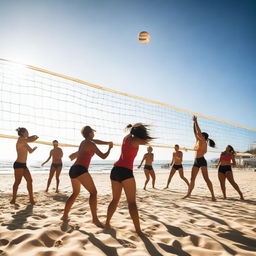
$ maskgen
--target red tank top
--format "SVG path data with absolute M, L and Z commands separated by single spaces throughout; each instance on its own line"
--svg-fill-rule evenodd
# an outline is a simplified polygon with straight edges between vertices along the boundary
M 231 162 L 232 156 L 230 155 L 221 155 L 220 158 L 220 160 L 224 161 Z
M 115 166 L 123 167 L 128 169 L 133 170 L 133 163 L 138 151 L 139 147 L 133 147 L 131 144 L 131 138 L 129 137 L 125 139 L 124 138 L 122 145 L 121 151 L 121 155 L 119 159 L 114 165 Z
M 83 153 L 78 155 L 78 157 L 74 164 L 75 165 L 81 165 L 87 168 L 88 170 L 90 163 L 92 156 L 93 158 L 94 152 L 85 152 Z

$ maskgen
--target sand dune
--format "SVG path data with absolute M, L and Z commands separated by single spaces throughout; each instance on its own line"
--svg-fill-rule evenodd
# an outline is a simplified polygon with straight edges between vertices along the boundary
M 186 184 L 175 175 L 170 189 L 166 190 L 161 189 L 165 186 L 167 173 L 159 172 L 156 185 L 159 189 L 154 190 L 150 188 L 146 191 L 142 190 L 144 179 L 143 173 L 136 173 L 138 192 L 137 201 L 141 219 L 141 226 L 146 236 L 140 238 L 134 231 L 134 227 L 129 215 L 125 199 L 123 194 L 117 211 L 113 217 L 112 224 L 113 229 L 108 230 L 97 227 L 91 223 L 91 216 L 88 203 L 88 194 L 84 189 L 72 209 L 69 221 L 63 223 L 60 218 L 65 202 L 70 193 L 70 181 L 66 174 L 62 175 L 59 195 L 55 193 L 52 185 L 50 194 L 44 192 L 47 176 L 43 174 L 33 174 L 35 195 L 37 203 L 35 206 L 27 205 L 28 201 L 24 182 L 22 183 L 16 205 L 9 204 L 13 179 L 12 175 L 1 175 L 0 234 L 0 255 L 11 256 L 17 255 L 22 256 L 51 256 L 60 255 L 66 256 L 103 255 L 111 256 L 120 255 L 139 256 L 150 255 L 154 256 L 167 255 L 195 256 L 246 255 L 251 256 L 256 254 L 256 173 L 250 172 L 235 172 L 235 177 L 247 200 L 241 202 L 235 191 L 227 184 L 229 200 L 221 200 L 221 193 L 215 171 L 209 175 L 213 182 L 218 201 L 213 203 L 210 199 L 210 194 L 201 176 L 198 176 L 196 188 L 191 199 L 181 199 L 186 191 Z M 107 206 L 111 199 L 109 178 L 107 174 L 92 174 L 99 192 L 98 201 L 98 214 L 101 221 L 105 221 Z M 189 177 L 190 173 L 186 171 L 186 176 Z

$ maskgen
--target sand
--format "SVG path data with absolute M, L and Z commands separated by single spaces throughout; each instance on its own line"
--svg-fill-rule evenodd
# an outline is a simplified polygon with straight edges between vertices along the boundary
M 124 195 L 122 197 L 118 208 L 111 222 L 113 229 L 107 230 L 97 227 L 91 223 L 91 216 L 88 203 L 88 194 L 86 190 L 82 190 L 71 211 L 69 222 L 63 223 L 60 219 L 64 207 L 65 201 L 70 194 L 71 189 L 69 177 L 65 174 L 61 175 L 60 193 L 55 194 L 55 180 L 51 185 L 49 194 L 44 192 L 47 180 L 47 174 L 33 173 L 35 197 L 37 203 L 34 207 L 28 204 L 28 197 L 26 193 L 26 183 L 22 181 L 17 199 L 17 205 L 9 204 L 13 179 L 13 174 L 0 174 L 0 255 L 11 256 L 53 256 L 57 255 L 66 256 L 102 255 L 113 256 L 118 255 L 141 256 L 149 255 L 153 256 L 168 255 L 197 256 L 241 255 L 256 256 L 256 172 L 234 172 L 235 178 L 245 196 L 246 201 L 240 201 L 237 192 L 227 183 L 227 192 L 228 200 L 223 200 L 216 172 L 211 172 L 210 175 L 218 201 L 213 203 L 210 199 L 210 194 L 204 182 L 201 174 L 199 174 L 191 199 L 182 199 L 187 190 L 186 185 L 176 173 L 168 190 L 163 190 L 169 172 L 157 172 L 156 190 L 151 189 L 151 183 L 147 192 L 143 190 L 144 174 L 136 172 L 135 175 L 138 191 L 137 199 L 142 229 L 145 233 L 145 237 L 140 237 L 135 233 L 133 224 L 128 211 Z M 101 221 L 105 221 L 107 206 L 111 199 L 111 192 L 109 174 L 92 174 L 98 190 L 98 214 Z M 185 171 L 185 176 L 190 178 L 190 172 Z

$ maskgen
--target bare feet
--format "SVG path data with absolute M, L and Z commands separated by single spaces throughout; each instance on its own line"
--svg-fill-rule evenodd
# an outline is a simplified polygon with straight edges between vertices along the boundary
M 168 189 L 168 187 L 163 188 L 166 189 Z
M 32 199 L 30 199 L 30 203 L 31 205 L 35 205 L 37 203 Z
M 215 197 L 212 197 L 212 201 L 217 201 Z
M 97 227 L 104 228 L 104 225 L 97 219 L 92 221 Z
M 183 199 L 190 198 L 190 195 L 187 195 L 182 198 Z
M 112 229 L 112 227 L 109 223 L 105 223 L 105 228 L 108 229 Z
M 243 196 L 240 197 L 241 200 L 245 200 Z
M 13 198 L 10 202 L 11 204 L 15 204 L 16 200 L 14 199 Z
M 61 218 L 61 220 L 66 221 L 69 219 L 68 216 L 63 215 Z

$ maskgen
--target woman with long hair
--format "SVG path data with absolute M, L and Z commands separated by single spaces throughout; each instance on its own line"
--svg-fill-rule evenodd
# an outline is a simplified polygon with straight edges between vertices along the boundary
M 233 187 L 238 193 L 240 195 L 240 199 L 243 200 L 244 200 L 243 194 L 242 193 L 239 187 L 235 181 L 234 180 L 232 169 L 233 168 L 231 167 L 236 165 L 235 157 L 235 153 L 234 148 L 230 145 L 228 145 L 225 150 L 225 151 L 221 153 L 220 158 L 218 164 L 219 168 L 218 169 L 218 176 L 220 183 L 223 195 L 223 198 L 226 199 L 226 188 L 225 183 L 226 179 L 228 180 Z
M 20 127 L 16 129 L 16 130 L 19 136 L 16 144 L 17 158 L 13 165 L 15 178 L 15 181 L 13 185 L 13 194 L 12 199 L 10 203 L 15 205 L 16 201 L 17 193 L 19 185 L 23 177 L 24 177 L 27 183 L 27 189 L 29 194 L 30 204 L 34 205 L 35 203 L 33 196 L 33 192 L 32 179 L 29 169 L 28 169 L 26 164 L 28 152 L 31 154 L 32 153 L 37 149 L 37 147 L 31 148 L 28 144 L 28 143 L 33 142 L 39 138 L 35 135 L 31 136 L 30 137 L 27 129 L 23 127 Z
M 204 132 L 201 132 L 201 130 L 198 124 L 196 116 L 193 116 L 193 120 L 194 124 L 193 127 L 194 133 L 196 140 L 196 144 L 194 148 L 195 152 L 196 150 L 196 155 L 194 163 L 191 174 L 191 179 L 188 190 L 187 194 L 184 198 L 190 197 L 195 185 L 195 180 L 200 169 L 202 170 L 202 174 L 205 181 L 211 193 L 212 199 L 212 201 L 216 201 L 216 200 L 213 189 L 212 183 L 210 180 L 208 175 L 207 162 L 204 156 L 206 154 L 207 150 L 208 142 L 210 147 L 215 147 L 215 143 L 214 141 L 210 139 L 208 134 Z
M 149 136 L 148 126 L 141 123 L 137 123 L 135 124 L 126 126 L 130 131 L 128 135 L 124 137 L 121 150 L 121 155 L 118 161 L 115 163 L 113 168 L 112 168 L 110 177 L 112 186 L 112 194 L 113 198 L 111 202 L 108 207 L 106 223 L 106 227 L 110 229 L 110 221 L 113 215 L 116 210 L 123 188 L 125 190 L 126 197 L 128 204 L 129 212 L 134 224 L 136 232 L 139 234 L 142 234 L 140 224 L 138 211 L 136 201 L 136 185 L 135 180 L 133 174 L 133 163 L 138 151 L 140 145 L 145 145 L 149 143 L 153 138 Z
M 97 191 L 95 185 L 91 176 L 88 171 L 91 159 L 95 153 L 97 155 L 104 160 L 109 155 L 110 151 L 113 146 L 113 142 L 106 142 L 97 140 L 93 140 L 95 131 L 90 126 L 86 126 L 82 128 L 81 133 L 85 139 L 81 143 L 78 151 L 70 155 L 71 160 L 76 159 L 75 163 L 72 166 L 69 171 L 69 175 L 71 180 L 73 192 L 66 202 L 63 215 L 61 219 L 65 221 L 68 219 L 68 215 L 71 208 L 76 199 L 80 192 L 81 184 L 90 194 L 89 203 L 91 211 L 92 217 L 92 221 L 96 226 L 103 227 L 103 226 L 99 220 L 97 214 Z M 102 153 L 95 144 L 109 145 L 108 151 L 106 153 Z

